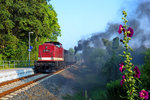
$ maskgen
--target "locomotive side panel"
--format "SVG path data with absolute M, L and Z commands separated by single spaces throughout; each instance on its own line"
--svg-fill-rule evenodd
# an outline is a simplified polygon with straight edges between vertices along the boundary
M 57 61 L 64 61 L 64 50 L 62 46 L 63 45 L 56 45 L 54 48 L 54 60 Z

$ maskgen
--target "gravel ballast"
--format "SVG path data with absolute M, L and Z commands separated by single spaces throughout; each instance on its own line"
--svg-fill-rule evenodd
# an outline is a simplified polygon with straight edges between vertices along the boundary
M 20 93 L 16 93 L 18 94 L 16 95 L 11 98 L 8 99 L 11 100 L 62 100 L 62 97 L 67 94 L 73 94 L 74 92 L 73 88 L 72 90 L 72 85 L 75 85 L 76 84 L 75 80 L 76 80 L 73 74 L 74 73 L 70 73 L 71 70 L 75 70 L 76 68 L 76 66 L 73 66 L 69 68 L 58 74 L 51 76 L 53 77 L 48 78 L 34 86 L 25 90 Z

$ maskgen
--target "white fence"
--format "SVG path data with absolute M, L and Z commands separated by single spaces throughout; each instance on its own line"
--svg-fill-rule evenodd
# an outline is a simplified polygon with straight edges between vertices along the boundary
M 5 69 L 14 68 L 27 67 L 33 67 L 34 65 L 34 61 L 36 60 L 30 60 L 30 64 L 29 65 L 29 60 L 13 60 L 9 61 L 0 61 L 0 69 Z

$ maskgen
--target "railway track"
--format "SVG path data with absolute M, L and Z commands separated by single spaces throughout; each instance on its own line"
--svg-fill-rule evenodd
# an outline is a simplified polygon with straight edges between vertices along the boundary
M 30 88 L 44 80 L 50 77 L 63 71 L 64 70 L 66 69 L 62 69 L 60 70 L 59 70 L 55 72 L 48 74 L 42 74 L 40 73 L 24 77 L 20 78 L 5 82 L 1 83 L 0 84 L 0 98 L 1 100 L 5 100 L 14 96 L 15 95 L 16 95 L 20 92 L 28 89 L 29 88 Z

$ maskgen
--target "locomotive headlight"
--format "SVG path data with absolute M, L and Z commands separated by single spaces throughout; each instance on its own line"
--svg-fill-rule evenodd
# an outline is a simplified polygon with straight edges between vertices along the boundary
M 44 52 L 50 52 L 50 50 L 46 48 L 48 48 L 47 45 L 43 51 Z

